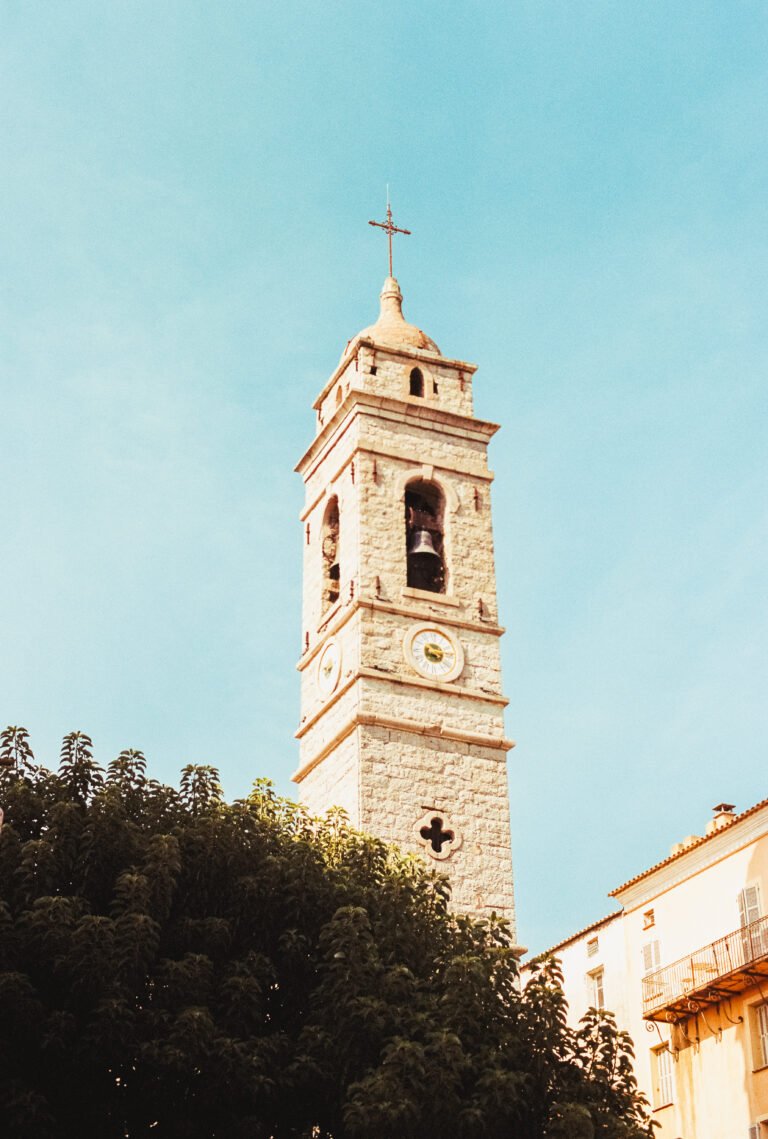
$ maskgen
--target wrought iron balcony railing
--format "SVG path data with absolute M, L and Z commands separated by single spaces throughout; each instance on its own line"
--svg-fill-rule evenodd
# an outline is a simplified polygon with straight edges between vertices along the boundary
M 737 930 L 671 964 L 645 976 L 642 983 L 643 1015 L 646 1020 L 675 1021 L 690 1015 L 701 1007 L 715 1004 L 768 978 L 768 915 Z

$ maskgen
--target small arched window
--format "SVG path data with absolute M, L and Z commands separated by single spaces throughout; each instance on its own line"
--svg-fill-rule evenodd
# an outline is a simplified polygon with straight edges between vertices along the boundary
M 414 368 L 410 373 L 410 396 L 424 397 L 424 378 L 422 373 L 419 368 Z
M 326 508 L 323 520 L 322 533 L 322 596 L 321 613 L 325 613 L 339 598 L 340 580 L 339 549 L 339 510 L 338 499 L 335 495 L 330 500 Z
M 435 483 L 419 480 L 407 485 L 405 495 L 405 511 L 407 582 L 408 586 L 437 593 L 445 593 L 446 571 L 444 552 L 444 528 L 445 502 L 443 493 Z

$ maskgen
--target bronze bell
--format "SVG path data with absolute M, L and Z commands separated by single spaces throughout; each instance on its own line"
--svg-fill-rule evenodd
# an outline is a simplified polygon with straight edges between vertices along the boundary
M 431 533 L 427 530 L 419 530 L 413 532 L 410 540 L 408 553 L 411 555 L 424 555 L 440 559 L 439 553 L 435 550 Z

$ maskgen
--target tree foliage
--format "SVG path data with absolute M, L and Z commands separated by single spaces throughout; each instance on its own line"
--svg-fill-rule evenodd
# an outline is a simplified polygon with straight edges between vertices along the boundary
M 653 1135 L 631 1073 L 631 1043 L 607 1014 L 591 1011 L 577 1032 L 569 1030 L 556 962 L 542 962 L 522 993 L 509 931 L 503 922 L 451 917 L 438 879 L 410 857 L 351 829 L 339 812 L 317 821 L 259 780 L 249 798 L 226 804 L 213 767 L 186 767 L 178 791 L 148 778 L 143 753 L 125 750 L 103 772 L 85 734 L 66 736 L 57 774 L 36 765 L 24 729 L 12 728 L 0 735 L 0 803 L 6 815 L 0 838 L 0 1119 L 8 1139 L 104 1139 L 158 1135 L 175 1139 L 412 1139 L 447 1133 L 461 1139 L 639 1139 Z

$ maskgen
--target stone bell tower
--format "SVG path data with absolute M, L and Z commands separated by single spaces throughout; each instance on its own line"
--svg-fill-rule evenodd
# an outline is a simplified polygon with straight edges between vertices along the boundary
M 514 919 L 506 757 L 512 744 L 504 735 L 499 639 L 492 533 L 487 447 L 498 426 L 473 417 L 472 384 L 476 366 L 443 356 L 434 341 L 404 319 L 399 284 L 391 275 L 384 283 L 379 319 L 352 339 L 315 403 L 316 436 L 297 466 L 307 489 L 302 515 L 304 559 L 303 650 L 298 666 L 301 676 L 300 766 L 293 777 L 308 808 L 318 813 L 338 804 L 358 827 L 419 854 L 450 878 L 454 909 L 486 916 L 493 911 Z

